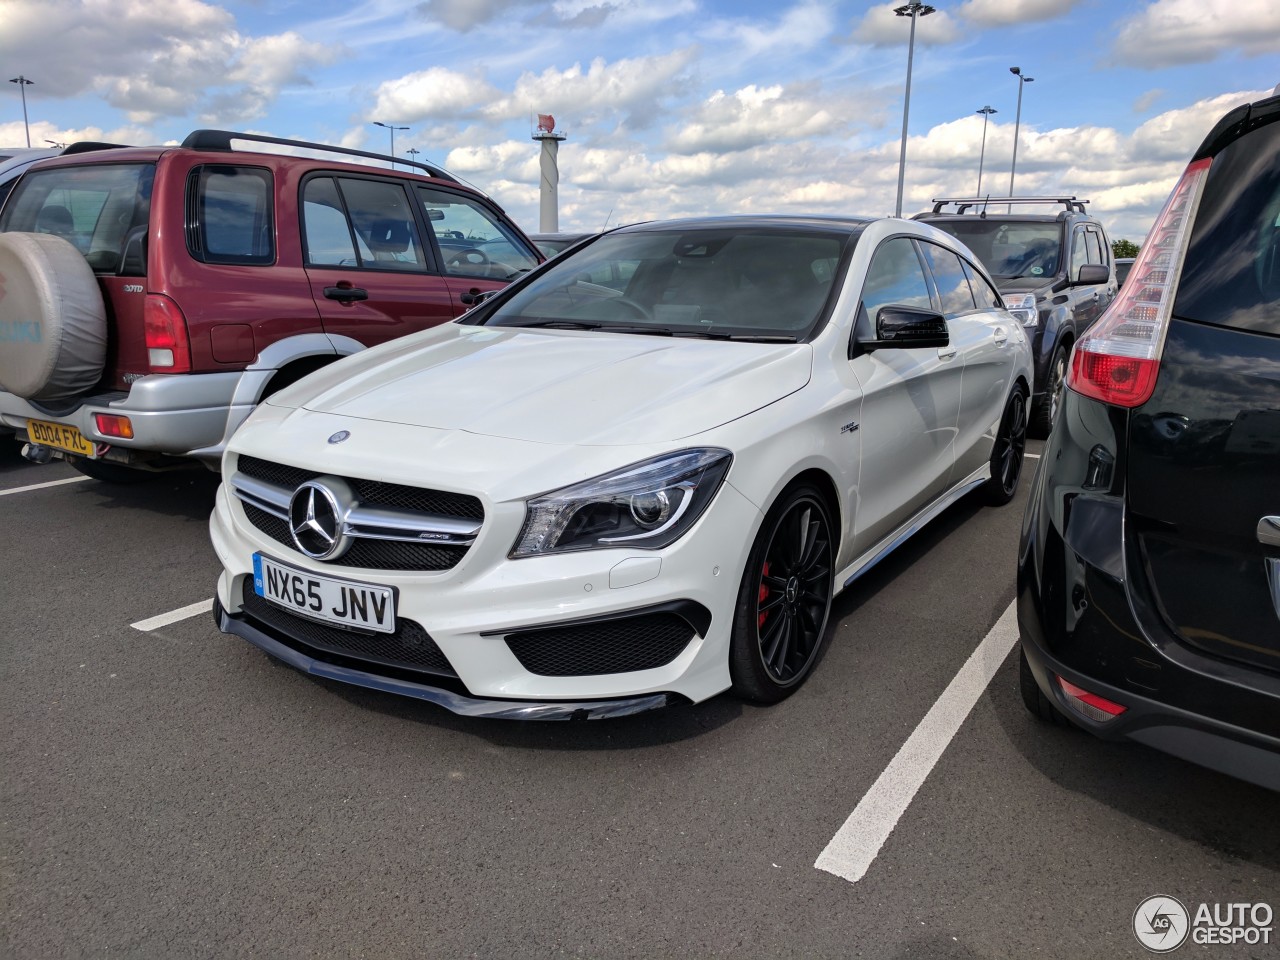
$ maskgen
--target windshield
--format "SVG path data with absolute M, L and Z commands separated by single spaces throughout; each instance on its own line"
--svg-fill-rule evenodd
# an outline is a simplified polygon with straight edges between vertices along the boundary
M 707 228 L 691 230 L 672 229 L 609 234 L 558 261 L 499 305 L 483 322 L 493 325 L 559 327 L 629 333 L 735 339 L 796 341 L 804 338 L 817 324 L 836 278 L 846 236 L 825 232 L 768 228 Z
M 993 276 L 1001 278 L 1034 277 L 1052 277 L 1058 273 L 1061 256 L 1061 225 L 1053 222 L 1014 222 L 975 218 L 963 220 L 929 220 L 929 224 L 950 234 L 968 246 Z

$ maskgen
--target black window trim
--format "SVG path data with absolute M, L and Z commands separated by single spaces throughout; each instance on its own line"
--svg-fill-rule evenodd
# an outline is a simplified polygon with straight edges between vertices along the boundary
M 201 163 L 192 167 L 188 173 L 186 182 L 185 225 L 186 243 L 189 255 L 198 262 L 222 266 L 269 267 L 277 265 L 279 249 L 276 227 L 275 194 L 275 175 L 271 167 L 242 163 L 222 163 Z M 270 251 L 269 256 L 210 255 L 204 248 L 204 231 L 200 216 L 201 181 L 205 172 L 219 169 L 233 169 L 247 171 L 265 178 L 267 193 L 266 213 Z

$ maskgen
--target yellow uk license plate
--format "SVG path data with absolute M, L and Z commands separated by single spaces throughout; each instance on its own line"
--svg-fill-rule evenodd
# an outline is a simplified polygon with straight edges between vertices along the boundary
M 69 425 L 33 419 L 27 419 L 27 431 L 30 442 L 55 448 L 76 455 L 89 458 L 95 458 L 95 444 L 84 437 L 78 429 Z

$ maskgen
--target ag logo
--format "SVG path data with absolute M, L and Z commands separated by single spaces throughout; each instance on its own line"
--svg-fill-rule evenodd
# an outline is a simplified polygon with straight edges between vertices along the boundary
M 1186 941 L 1189 931 L 1189 915 L 1183 904 L 1175 898 L 1163 894 L 1146 898 L 1137 906 L 1132 921 L 1133 931 L 1140 944 L 1149 951 L 1162 954 L 1174 951 Z

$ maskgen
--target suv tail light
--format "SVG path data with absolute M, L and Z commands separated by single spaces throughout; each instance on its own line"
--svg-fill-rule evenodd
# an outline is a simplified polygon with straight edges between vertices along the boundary
M 1131 408 L 1144 404 L 1154 392 L 1165 335 L 1172 310 L 1174 293 L 1189 241 L 1190 229 L 1212 158 L 1206 158 L 1190 164 L 1156 220 L 1121 291 L 1099 320 L 1075 346 L 1066 385 L 1077 393 L 1110 404 Z
M 156 294 L 147 294 L 144 306 L 144 334 L 151 371 L 157 373 L 188 373 L 191 369 L 190 344 L 185 318 L 176 303 L 164 296 Z

